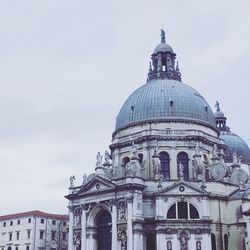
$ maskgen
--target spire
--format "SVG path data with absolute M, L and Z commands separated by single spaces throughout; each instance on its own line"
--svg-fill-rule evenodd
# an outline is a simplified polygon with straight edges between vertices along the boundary
M 166 43 L 165 38 L 165 32 L 162 28 L 161 30 L 161 43 Z
M 179 64 L 177 60 L 176 67 L 176 71 L 179 72 Z

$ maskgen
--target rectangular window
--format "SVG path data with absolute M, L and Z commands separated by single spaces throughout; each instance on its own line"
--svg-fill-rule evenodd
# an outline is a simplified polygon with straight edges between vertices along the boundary
M 27 238 L 30 239 L 31 233 L 31 231 L 29 229 L 27 232 Z
M 9 241 L 12 241 L 12 233 L 9 233 Z
M 52 231 L 51 234 L 51 240 L 55 240 L 56 232 L 57 231 Z
M 10 226 L 14 225 L 13 224 L 13 221 L 10 221 Z
M 40 223 L 41 221 L 41 224 L 44 224 L 44 219 L 41 219 Z
M 28 223 L 31 223 L 31 218 L 29 218 L 28 221 Z
M 17 224 L 20 225 L 20 220 L 17 220 Z
M 67 224 L 64 220 L 63 225 L 64 226 L 68 225 Z
M 19 240 L 20 233 L 18 232 L 16 232 L 16 240 Z
M 52 222 L 53 225 L 56 225 L 56 221 L 54 219 Z
M 3 225 L 3 227 L 6 227 L 6 222 L 4 222 Z
M 40 239 L 44 239 L 44 231 L 42 229 L 40 232 Z

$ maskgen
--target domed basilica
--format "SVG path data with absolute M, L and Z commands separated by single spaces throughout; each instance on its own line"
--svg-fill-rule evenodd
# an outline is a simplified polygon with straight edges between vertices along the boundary
M 66 197 L 69 201 L 70 224 L 69 229 L 69 250 L 206 250 L 223 250 L 250 249 L 250 192 L 249 177 L 250 151 L 248 145 L 237 135 L 232 132 L 227 124 L 227 120 L 217 101 L 214 113 L 202 95 L 190 86 L 182 82 L 181 75 L 174 51 L 165 41 L 165 32 L 161 30 L 161 42 L 154 50 L 151 58 L 147 82 L 132 93 L 121 108 L 116 120 L 116 125 L 112 137 L 112 143 L 103 155 L 98 151 L 95 172 L 89 175 L 84 175 L 80 187 L 74 184 L 74 176 L 70 177 L 69 193 Z

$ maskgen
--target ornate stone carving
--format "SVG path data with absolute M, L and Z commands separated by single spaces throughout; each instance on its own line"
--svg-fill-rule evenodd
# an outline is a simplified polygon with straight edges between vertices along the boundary
M 201 250 L 202 249 L 201 246 L 201 241 L 196 241 L 196 250 Z
M 227 167 L 221 162 L 215 162 L 217 163 L 213 163 L 211 167 L 211 176 L 214 180 L 219 181 L 221 180 L 226 176 L 227 172 Z
M 126 221 L 127 219 L 127 201 L 124 199 L 120 200 L 118 200 L 117 205 L 117 220 L 120 221 Z
M 189 233 L 190 234 L 187 230 L 183 230 L 181 231 L 180 231 L 178 235 L 179 235 L 180 244 L 181 248 L 181 250 L 188 250 L 188 240 L 190 237 Z
M 246 183 L 248 179 L 248 175 L 247 172 L 246 172 L 242 169 L 237 169 L 232 173 L 231 178 L 231 180 L 230 178 L 232 184 L 238 185 Z
M 73 245 L 74 245 L 76 249 L 80 249 L 81 243 L 81 232 L 79 231 L 74 231 L 73 236 Z
M 88 178 L 86 174 L 84 172 L 82 179 L 82 185 L 86 185 L 88 180 Z
M 181 180 L 183 180 L 184 174 L 184 168 L 181 162 L 180 162 L 178 166 L 179 178 Z
M 103 157 L 100 153 L 99 151 L 96 156 L 96 166 L 97 168 L 102 166 L 102 157 Z
M 75 207 L 74 210 L 74 214 L 73 212 L 74 216 L 73 225 L 75 227 L 81 226 L 81 220 L 82 208 L 80 205 L 79 207 Z
M 168 240 L 167 243 L 167 250 L 172 250 L 172 241 Z
M 112 164 L 110 162 L 110 156 L 108 150 L 105 150 L 104 157 L 104 162 L 103 166 L 111 166 Z
M 126 227 L 120 227 L 118 230 L 117 237 L 118 235 L 118 239 L 121 243 L 121 250 L 127 250 L 127 232 Z

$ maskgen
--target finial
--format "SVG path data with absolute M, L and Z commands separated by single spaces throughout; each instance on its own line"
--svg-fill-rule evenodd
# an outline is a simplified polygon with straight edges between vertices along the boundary
M 177 60 L 176 67 L 176 71 L 179 72 L 179 64 Z
M 219 102 L 217 100 L 215 105 L 216 109 L 217 112 L 221 110 L 220 109 Z
M 165 43 L 165 32 L 162 28 L 161 31 L 161 43 Z
M 150 60 L 149 65 L 149 72 L 152 72 L 152 65 Z

